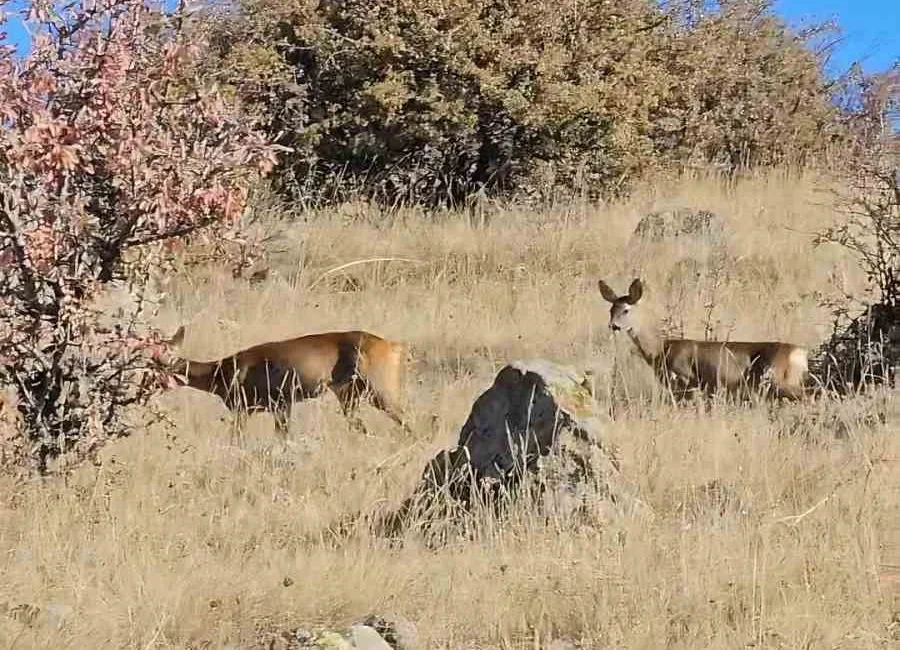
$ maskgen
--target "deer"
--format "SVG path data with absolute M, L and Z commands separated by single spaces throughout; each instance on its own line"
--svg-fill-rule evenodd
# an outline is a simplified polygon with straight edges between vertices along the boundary
M 410 428 L 400 406 L 401 386 L 409 357 L 407 345 L 363 331 L 340 331 L 311 334 L 290 339 L 259 344 L 220 359 L 203 361 L 184 358 L 170 352 L 181 347 L 186 329 L 181 325 L 170 339 L 162 341 L 165 357 L 160 361 L 166 374 L 168 387 L 186 386 L 218 396 L 235 416 L 235 429 L 241 431 L 249 413 L 268 411 L 274 415 L 276 431 L 286 438 L 293 404 L 304 400 L 317 398 L 330 389 L 336 396 L 344 414 L 351 424 L 366 432 L 366 428 L 356 415 L 361 399 L 365 398 L 408 432 Z
M 782 342 L 705 341 L 662 337 L 659 333 L 643 327 L 637 306 L 643 295 L 643 283 L 639 277 L 631 282 L 627 295 L 619 295 L 601 279 L 597 284 L 603 298 L 611 304 L 609 326 L 613 332 L 624 331 L 634 344 L 640 355 L 667 389 L 671 390 L 673 381 L 681 385 L 676 394 L 680 397 L 699 390 L 708 396 L 723 389 L 726 394 L 748 396 L 751 391 L 765 392 L 767 398 L 783 398 L 793 401 L 801 399 L 806 393 L 805 383 L 808 376 L 808 352 L 804 347 Z

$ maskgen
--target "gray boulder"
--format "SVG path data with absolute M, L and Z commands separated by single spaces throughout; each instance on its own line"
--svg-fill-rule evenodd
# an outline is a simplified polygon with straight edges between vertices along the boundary
M 425 521 L 469 510 L 476 501 L 490 504 L 497 510 L 526 485 L 545 513 L 567 516 L 641 506 L 633 497 L 633 491 L 621 477 L 614 453 L 603 445 L 601 439 L 603 419 L 591 393 L 589 375 L 544 359 L 511 362 L 499 371 L 490 387 L 477 398 L 461 431 L 455 448 L 441 452 L 430 461 L 413 496 L 384 522 L 395 533 L 413 521 Z
M 722 218 L 711 211 L 681 207 L 671 210 L 654 212 L 646 215 L 638 223 L 633 233 L 633 238 L 655 242 L 670 239 L 687 237 L 714 241 L 718 241 L 724 236 L 724 226 Z

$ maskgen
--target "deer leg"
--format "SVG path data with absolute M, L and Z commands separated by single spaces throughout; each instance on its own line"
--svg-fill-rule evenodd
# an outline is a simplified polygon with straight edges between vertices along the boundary
M 346 383 L 336 386 L 332 386 L 332 390 L 338 398 L 343 413 L 349 422 L 352 428 L 360 428 L 364 433 L 368 434 L 366 427 L 358 416 L 357 411 L 360 401 L 360 387 L 358 381 L 352 380 Z
M 698 391 L 698 387 L 678 374 L 670 371 L 663 375 L 663 382 L 667 392 L 671 399 L 673 406 L 685 406 L 689 401 L 693 403 L 697 397 Z
M 291 402 L 287 401 L 278 404 L 273 412 L 275 423 L 275 431 L 281 436 L 283 440 L 286 440 L 288 436 L 289 428 L 292 406 Z
M 807 382 L 801 381 L 795 383 L 791 381 L 791 377 L 786 373 L 782 376 L 777 376 L 770 370 L 767 375 L 770 392 L 774 398 L 792 401 L 800 401 L 805 399 L 812 392 L 808 390 Z
M 807 397 L 807 390 L 803 386 L 798 387 L 783 385 L 773 385 L 775 396 L 786 399 L 790 401 L 800 401 Z
M 247 396 L 242 386 L 236 382 L 232 382 L 224 401 L 232 412 L 231 443 L 243 444 L 243 432 L 250 410 L 248 404 Z
M 402 409 L 395 405 L 392 400 L 388 399 L 382 394 L 378 392 L 374 392 L 372 396 L 372 401 L 374 405 L 385 413 L 401 427 L 407 434 L 413 434 L 412 430 Z
M 243 442 L 243 431 L 246 424 L 248 413 L 246 409 L 240 407 L 235 409 L 232 421 L 231 434 L 231 440 L 234 444 L 235 440 L 240 446 Z

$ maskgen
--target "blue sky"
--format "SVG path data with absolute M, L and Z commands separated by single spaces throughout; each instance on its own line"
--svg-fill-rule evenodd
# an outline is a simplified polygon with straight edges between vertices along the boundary
M 885 70 L 900 59 L 900 0 L 775 0 L 775 11 L 784 17 L 790 24 L 800 26 L 813 21 L 834 19 L 842 26 L 843 39 L 836 48 L 828 72 L 832 74 L 838 74 L 847 70 L 854 61 L 859 61 L 866 71 L 872 72 Z M 20 52 L 26 50 L 29 38 L 20 21 L 13 16 L 7 27 L 9 41 L 18 46 Z M 13 0 L 2 3 L 10 13 L 23 4 L 22 0 Z
M 840 73 L 847 70 L 854 61 L 858 61 L 867 72 L 884 71 L 900 59 L 900 0 L 777 0 L 774 9 L 792 25 L 802 25 L 814 21 L 833 19 L 840 24 L 843 34 L 843 41 L 839 43 L 829 67 L 828 73 Z

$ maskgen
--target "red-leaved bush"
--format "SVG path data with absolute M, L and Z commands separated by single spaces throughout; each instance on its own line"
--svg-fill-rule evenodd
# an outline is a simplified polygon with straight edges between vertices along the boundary
M 125 407 L 146 402 L 157 384 L 154 339 L 145 324 L 153 307 L 141 297 L 151 270 L 163 260 L 165 242 L 199 233 L 221 239 L 243 210 L 249 187 L 274 166 L 276 151 L 196 69 L 204 46 L 193 33 L 188 40 L 182 30 L 185 12 L 165 13 L 162 4 L 137 0 L 75 0 L 60 4 L 36 0 L 23 10 L 34 36 L 30 53 L 22 58 L 9 45 L 0 49 L 0 381 L 15 392 L 15 432 L 2 441 L 0 462 L 26 464 L 43 471 L 50 459 L 62 453 L 88 454 L 104 440 L 130 432 Z M 113 313 L 97 304 L 111 288 L 130 291 L 130 298 Z

